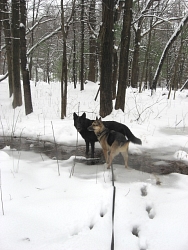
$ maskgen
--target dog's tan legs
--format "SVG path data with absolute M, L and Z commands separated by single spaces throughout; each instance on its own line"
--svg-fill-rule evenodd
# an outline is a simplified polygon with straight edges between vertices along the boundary
M 110 169 L 111 165 L 113 159 L 112 158 L 110 153 L 108 164 L 107 169 Z
M 128 148 L 126 152 L 123 152 L 121 153 L 124 159 L 125 167 L 126 168 L 128 168 Z
M 109 153 L 109 157 L 108 168 L 107 166 L 108 170 L 111 166 L 112 162 L 114 158 L 118 153 L 118 152 L 111 150 L 110 155 Z
M 106 163 L 108 163 L 108 151 L 103 149 L 103 153 L 105 158 Z

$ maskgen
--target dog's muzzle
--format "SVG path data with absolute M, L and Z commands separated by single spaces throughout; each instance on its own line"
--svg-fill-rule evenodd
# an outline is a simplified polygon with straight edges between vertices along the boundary
M 93 125 L 89 126 L 88 129 L 87 127 L 88 131 L 94 131 L 93 127 L 91 126 Z

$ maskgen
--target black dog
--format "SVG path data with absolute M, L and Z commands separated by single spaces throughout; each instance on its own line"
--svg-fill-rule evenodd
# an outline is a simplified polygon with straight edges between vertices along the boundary
M 91 144 L 91 158 L 94 158 L 94 148 L 95 142 L 99 141 L 98 140 L 94 132 L 90 131 L 88 131 L 88 127 L 91 126 L 94 120 L 89 120 L 91 119 L 86 118 L 86 114 L 84 113 L 80 116 L 78 116 L 74 111 L 73 117 L 74 121 L 74 125 L 77 130 L 81 135 L 82 136 L 86 143 L 86 156 L 88 156 L 89 150 L 89 144 Z M 136 144 L 142 144 L 141 140 L 133 135 L 129 128 L 125 125 L 114 121 L 103 121 L 104 126 L 110 130 L 113 130 L 121 133 L 125 136 L 126 136 L 128 140 Z

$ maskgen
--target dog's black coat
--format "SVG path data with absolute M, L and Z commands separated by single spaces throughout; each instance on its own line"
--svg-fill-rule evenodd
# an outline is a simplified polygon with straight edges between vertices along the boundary
M 116 132 L 118 131 L 110 130 L 109 129 L 107 140 L 108 145 L 109 145 L 111 146 L 114 142 L 115 140 L 119 142 L 119 145 L 122 145 L 120 144 L 130 141 L 128 140 L 124 137 L 123 137 L 122 133 Z
M 88 127 L 92 124 L 94 120 L 89 120 L 91 119 L 86 118 L 86 114 L 84 113 L 80 116 L 78 116 L 74 111 L 73 117 L 74 121 L 74 125 L 77 130 L 81 135 L 85 141 L 86 143 L 86 155 L 88 155 L 89 151 L 89 144 L 91 144 L 91 157 L 94 158 L 94 148 L 95 142 L 99 141 L 98 140 L 94 132 L 90 131 L 88 131 Z M 136 144 L 142 144 L 141 140 L 133 135 L 129 128 L 125 125 L 117 122 L 115 121 L 103 121 L 104 126 L 110 130 L 113 130 L 118 132 L 122 134 L 127 137 L 128 140 Z M 108 143 L 111 144 L 111 143 L 112 142 Z

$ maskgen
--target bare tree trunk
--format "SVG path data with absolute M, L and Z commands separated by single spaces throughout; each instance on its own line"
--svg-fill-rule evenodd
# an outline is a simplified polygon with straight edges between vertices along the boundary
M 187 13 L 180 23 L 179 25 L 167 43 L 159 61 L 157 69 L 155 73 L 154 78 L 153 80 L 151 89 L 153 93 L 153 90 L 156 90 L 157 82 L 159 78 L 160 73 L 162 69 L 163 64 L 167 55 L 169 50 L 173 43 L 181 32 L 183 28 L 186 24 L 188 21 L 188 13 Z
M 114 5 L 114 1 L 110 0 L 103 0 L 102 5 L 102 25 L 100 33 L 101 43 L 101 69 L 100 90 L 100 117 L 104 117 L 108 115 L 112 112 L 112 66 L 113 44 L 113 21 Z
M 22 105 L 21 82 L 20 84 L 20 39 L 19 20 L 19 7 L 20 1 L 18 0 L 12 0 L 12 18 L 11 22 L 12 40 L 12 51 L 13 65 L 12 63 L 13 69 L 13 104 L 12 102 L 13 108 L 15 108 Z
M 24 95 L 25 107 L 25 111 L 26 115 L 27 115 L 33 112 L 32 102 L 31 95 L 30 82 L 29 75 L 29 71 L 27 67 L 27 59 L 26 52 L 27 48 L 26 43 L 26 14 L 27 16 L 26 9 L 26 0 L 20 0 L 20 7 L 21 19 L 20 32 L 20 37 L 21 55 L 21 68 L 23 80 Z
M 128 60 L 129 51 L 130 39 L 130 30 L 132 18 L 132 6 L 133 0 L 127 0 L 125 3 L 124 10 L 123 25 L 123 29 L 121 35 L 121 46 L 120 55 L 119 72 L 118 87 L 117 96 L 116 100 L 115 109 L 120 109 L 123 111 L 124 111 L 125 103 L 125 96 L 127 84 L 128 76 L 128 69 L 129 65 Z
M 74 9 L 73 16 L 73 78 L 74 88 L 76 88 L 77 82 L 77 75 L 76 71 L 77 73 L 76 66 L 76 28 L 75 24 L 76 20 L 76 15 L 75 17 L 76 13 Z
M 139 85 L 139 93 L 143 92 L 142 91 L 142 83 L 144 80 L 144 89 L 148 88 L 147 87 L 147 84 L 149 68 L 149 56 L 151 44 L 151 31 L 152 31 L 151 27 L 153 18 L 151 18 L 150 23 L 150 29 L 148 37 L 148 41 L 146 50 L 145 55 L 144 63 L 143 65 L 141 79 Z M 145 80 L 144 78 L 145 75 Z
M 183 44 L 182 41 L 178 52 L 177 58 L 175 60 L 173 67 L 173 72 L 170 83 L 170 88 L 168 96 L 168 100 L 170 97 L 171 90 L 174 90 L 174 93 L 178 88 L 178 68 L 180 64 L 181 51 L 182 51 Z
M 47 54 L 46 69 L 47 79 L 47 83 L 50 84 L 50 49 L 48 45 L 47 50 Z
M 1 41 L 2 27 L 3 13 L 3 3 L 1 0 L 0 5 L 0 47 L 1 45 Z M 3 65 L 2 67 L 3 63 L 1 51 L 1 47 L 0 50 L 0 74 L 3 74 Z
M 112 99 L 114 100 L 116 97 L 116 87 L 118 79 L 118 46 L 116 46 L 116 36 L 114 32 L 113 43 L 113 52 L 112 65 L 113 69 L 112 82 Z M 121 13 L 124 5 L 124 1 L 115 0 L 114 2 L 115 2 L 114 15 L 114 27 L 119 26 L 118 22 L 121 16 Z M 118 39 L 118 43 L 119 45 L 119 41 Z M 113 29 L 116 30 L 116 28 Z
M 67 57 L 66 52 L 67 54 L 66 49 L 66 39 L 63 39 L 63 56 L 62 67 L 62 71 L 61 88 L 61 119 L 65 119 L 63 118 L 66 117 L 66 113 L 67 99 Z
M 66 27 L 65 24 L 64 9 L 63 4 L 63 0 L 61 0 L 61 27 L 63 38 L 63 52 L 62 69 L 61 86 L 61 119 L 64 119 L 65 115 L 66 116 L 67 98 L 67 46 L 66 42 L 68 33 L 69 25 L 74 13 L 75 4 L 75 0 L 73 2 L 72 12 L 69 19 L 66 23 Z
M 84 0 L 81 0 L 81 62 L 80 77 L 80 82 L 81 80 L 80 86 L 80 90 L 84 90 Z
M 138 87 L 139 69 L 139 58 L 140 50 L 141 34 L 141 22 L 143 21 L 139 20 L 138 23 L 138 28 L 135 32 L 135 41 L 133 57 L 132 67 L 131 80 L 131 87 L 136 88 Z
M 97 46 L 96 39 L 94 36 L 92 31 L 90 29 L 89 34 L 89 67 L 88 80 L 94 82 L 96 81 L 96 47 Z M 91 0 L 89 11 L 89 22 L 93 30 L 95 31 L 96 22 L 95 11 L 95 0 Z
M 63 52 L 62 69 L 61 87 L 61 119 L 65 119 L 64 118 L 66 115 L 67 96 L 67 65 L 66 44 L 66 37 L 67 35 L 65 31 L 64 17 L 64 13 L 63 0 L 61 0 L 61 12 L 62 10 L 61 18 L 62 26 L 63 44 Z
M 6 50 L 7 63 L 8 67 L 9 85 L 9 97 L 11 97 L 13 93 L 13 82 L 12 65 L 12 47 L 11 34 L 10 29 L 11 31 L 9 20 L 9 10 L 7 0 L 2 0 L 3 2 L 3 25 L 5 38 Z
M 118 56 L 117 49 L 114 48 L 113 51 L 113 74 L 112 78 L 113 76 L 112 85 L 112 99 L 114 100 L 116 97 L 116 86 L 118 75 Z

